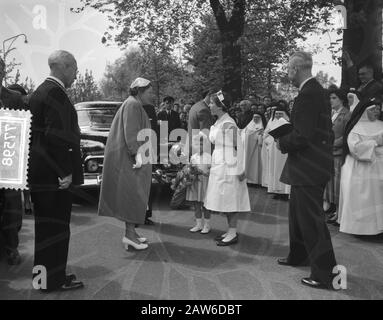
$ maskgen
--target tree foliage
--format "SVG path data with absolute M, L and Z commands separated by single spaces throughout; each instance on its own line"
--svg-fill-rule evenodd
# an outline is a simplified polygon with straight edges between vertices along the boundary
M 217 52 L 221 55 L 221 74 L 219 78 L 223 79 L 223 86 L 234 98 L 243 95 L 242 82 L 245 90 L 253 89 L 253 84 L 262 81 L 266 84 L 266 90 L 271 92 L 273 79 L 275 75 L 278 64 L 285 62 L 290 50 L 295 47 L 296 39 L 303 39 L 307 33 L 315 29 L 319 22 L 327 22 L 333 7 L 334 0 L 175 0 L 132 0 L 128 1 L 112 0 L 81 0 L 84 6 L 76 11 L 81 11 L 84 7 L 89 6 L 108 14 L 111 22 L 110 30 L 105 33 L 105 41 L 114 40 L 120 45 L 125 46 L 133 41 L 138 41 L 143 49 L 149 49 L 156 54 L 171 53 L 179 46 L 185 44 L 193 45 L 201 39 L 195 38 L 197 30 L 206 24 L 205 15 L 210 15 L 214 17 L 218 33 L 212 37 L 216 44 L 215 50 L 210 59 L 218 61 Z M 199 52 L 209 54 L 209 49 L 205 48 Z
M 177 98 L 182 97 L 187 99 L 191 99 L 191 94 L 194 89 L 190 72 L 182 67 L 177 62 L 175 57 L 166 52 L 158 53 L 154 50 L 138 48 L 137 47 L 126 51 L 122 57 L 118 59 L 113 63 L 107 66 L 101 84 L 101 90 L 104 96 L 108 99 L 116 99 L 123 100 L 129 95 L 129 88 L 134 79 L 138 77 L 144 77 L 151 80 L 155 94 L 157 98 L 157 106 L 165 95 L 171 95 Z
M 86 70 L 84 75 L 79 73 L 76 80 L 72 86 L 67 92 L 73 103 L 88 101 L 93 101 L 101 99 L 101 94 L 99 90 L 98 86 L 94 79 L 93 75 L 91 71 Z

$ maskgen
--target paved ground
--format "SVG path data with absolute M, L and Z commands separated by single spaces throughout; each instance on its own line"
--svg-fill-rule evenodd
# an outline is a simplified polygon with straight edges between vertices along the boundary
M 86 289 L 67 293 L 42 294 L 31 289 L 31 273 L 33 257 L 33 218 L 27 217 L 22 227 L 20 250 L 24 261 L 19 267 L 8 267 L 4 261 L 0 262 L 0 299 L 265 299 L 383 299 L 383 237 L 356 237 L 339 233 L 335 227 L 330 227 L 338 263 L 345 266 L 348 272 L 348 289 L 340 292 L 312 289 L 300 285 L 300 279 L 310 273 L 308 268 L 295 268 L 278 266 L 276 258 L 286 255 L 288 251 L 287 202 L 274 200 L 262 189 L 250 188 L 252 213 L 242 215 L 239 225 L 240 241 L 237 245 L 230 247 L 217 247 L 212 239 L 226 228 L 225 219 L 223 215 L 213 215 L 212 220 L 213 231 L 208 235 L 192 234 L 187 230 L 193 225 L 193 214 L 190 210 L 172 211 L 168 209 L 169 194 L 165 192 L 157 192 L 153 219 L 158 223 L 152 227 L 144 227 L 138 231 L 150 240 L 150 249 L 140 252 L 127 252 L 122 248 L 121 239 L 124 231 L 122 223 L 113 219 L 96 216 L 96 207 L 88 205 L 75 205 L 72 221 L 72 234 L 69 257 L 69 269 L 85 282 Z

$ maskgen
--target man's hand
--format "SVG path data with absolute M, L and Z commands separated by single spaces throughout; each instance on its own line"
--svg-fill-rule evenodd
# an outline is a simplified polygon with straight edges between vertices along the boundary
M 58 178 L 59 182 L 59 189 L 62 190 L 68 189 L 72 182 L 72 174 L 68 176 L 63 178 L 64 179 Z
M 239 181 L 243 181 L 246 177 L 245 172 L 241 173 L 243 174 L 238 175 L 238 177 Z
M 137 162 L 133 165 L 133 169 L 137 169 L 141 168 L 143 163 L 142 159 L 141 154 L 136 154 L 135 161 Z

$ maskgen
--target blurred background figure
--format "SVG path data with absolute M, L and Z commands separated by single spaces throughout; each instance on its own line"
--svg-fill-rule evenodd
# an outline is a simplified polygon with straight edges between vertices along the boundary
M 348 105 L 348 109 L 350 110 L 351 114 L 359 103 L 360 101 L 359 96 L 360 98 L 360 94 L 353 88 L 352 87 L 347 95 Z
M 374 69 L 373 65 L 367 62 L 361 65 L 358 70 L 358 77 L 360 82 L 360 86 L 357 90 L 360 95 L 360 101 L 365 102 L 371 99 L 380 95 L 383 89 L 383 85 L 379 81 L 375 80 L 374 75 Z
M 330 93 L 330 102 L 332 110 L 332 129 L 334 133 L 333 155 L 334 157 L 334 173 L 327 184 L 324 195 L 324 208 L 327 215 L 327 222 L 332 223 L 337 223 L 338 216 L 337 211 L 339 204 L 340 176 L 341 172 L 343 149 L 343 136 L 345 131 L 346 125 L 350 118 L 351 114 L 346 107 L 348 102 L 346 95 L 341 89 L 333 89 Z
M 17 265 L 21 263 L 21 257 L 18 250 L 19 242 L 19 236 L 18 234 L 22 225 L 22 195 L 21 191 L 10 189 L 0 189 L 0 241 L 4 246 L 8 264 L 13 265 Z M 19 93 L 8 89 L 3 86 L 2 83 L 5 76 L 5 62 L 0 58 L 0 108 L 6 108 L 14 110 L 25 110 L 26 108 Z M 3 250 L 0 246 L 0 255 Z
M 248 100 L 242 100 L 239 104 L 239 108 L 240 112 L 238 115 L 237 121 L 238 127 L 239 129 L 243 129 L 252 121 L 253 115 L 252 111 L 251 110 L 251 102 Z
M 30 96 L 22 86 L 18 84 L 13 84 L 9 86 L 8 85 L 8 89 L 17 92 L 21 94 L 21 99 L 22 99 L 26 109 L 29 109 L 29 104 Z M 22 201 L 24 205 L 24 213 L 27 215 L 33 215 L 30 191 L 28 190 L 24 190 L 22 194 Z

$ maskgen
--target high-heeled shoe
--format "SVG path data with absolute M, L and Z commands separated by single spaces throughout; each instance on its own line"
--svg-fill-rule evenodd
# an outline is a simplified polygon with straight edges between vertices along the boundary
M 125 236 L 122 240 L 122 242 L 124 245 L 126 250 L 130 249 L 129 248 L 129 246 L 131 246 L 136 250 L 144 250 L 148 248 L 148 244 L 143 243 L 139 240 L 142 243 L 138 244 L 131 240 L 126 237 Z
M 142 243 L 146 243 L 147 242 L 147 238 L 143 237 L 138 237 L 137 240 Z

